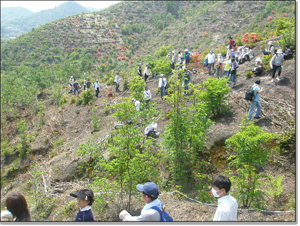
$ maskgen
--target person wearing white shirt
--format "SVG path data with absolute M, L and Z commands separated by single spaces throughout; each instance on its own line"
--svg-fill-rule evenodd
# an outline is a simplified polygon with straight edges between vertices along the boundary
M 175 69 L 176 57 L 177 56 L 175 52 L 176 51 L 172 51 L 172 59 L 171 68 L 174 69 Z
M 184 57 L 183 53 L 180 51 L 178 53 L 178 65 L 181 61 L 182 57 Z
M 97 79 L 93 86 L 95 91 L 96 91 L 96 96 L 97 98 L 100 91 L 100 87 L 101 89 L 99 81 Z
M 165 95 L 165 91 L 167 83 L 167 81 L 164 75 L 165 74 L 161 74 L 161 78 L 159 79 L 159 83 L 158 85 L 161 91 L 161 98 L 162 100 Z
M 119 72 L 117 72 L 115 78 L 114 82 L 115 84 L 115 88 L 116 92 L 119 92 L 119 81 L 120 83 L 119 78 Z
M 214 64 L 216 59 L 216 57 L 213 51 L 211 50 L 209 54 L 205 57 L 205 61 L 207 58 L 208 62 L 208 75 L 211 75 L 211 68 L 213 68 L 215 72 L 217 70 L 214 68 Z
M 153 137 L 155 137 L 159 135 L 160 134 L 156 132 L 156 131 L 158 127 L 157 123 L 156 122 L 152 122 L 145 128 L 144 132 L 147 138 L 150 136 Z
M 270 62 L 270 66 L 273 71 L 272 72 L 272 78 L 271 82 L 274 82 L 274 78 L 277 70 L 278 70 L 277 80 L 280 81 L 280 75 L 282 71 L 282 65 L 284 61 L 284 56 L 281 54 L 283 53 L 282 49 L 278 49 L 276 53 L 277 54 L 274 54 Z
M 137 111 L 140 111 L 140 101 L 139 101 L 134 98 L 133 97 L 132 102 L 133 102 L 135 106 Z
M 146 102 L 146 106 L 147 110 L 149 107 L 149 103 L 152 97 L 152 96 L 151 92 L 148 87 L 145 87 L 144 95 L 144 99 Z
M 231 187 L 231 183 L 230 179 L 224 176 L 220 175 L 218 175 L 213 179 L 212 183 L 212 187 L 211 191 L 214 197 L 218 199 L 218 206 L 214 216 L 213 221 L 237 221 L 237 217 L 238 205 L 236 199 L 229 194 L 228 193 Z
M 148 182 L 143 185 L 144 184 L 139 184 L 135 187 L 141 192 L 141 195 L 142 201 L 146 202 L 146 204 L 142 210 L 140 216 L 133 216 L 125 210 L 121 211 L 118 217 L 124 221 L 160 221 L 161 219 L 160 213 L 157 210 L 150 208 L 156 206 L 161 210 L 163 210 L 163 205 L 161 201 L 158 198 L 159 193 L 158 188 L 156 184 L 152 182 Z
M 144 79 L 146 83 L 148 76 L 149 78 L 149 72 L 148 71 L 149 65 L 147 62 L 145 69 L 144 70 L 144 74 L 143 72 L 144 75 Z

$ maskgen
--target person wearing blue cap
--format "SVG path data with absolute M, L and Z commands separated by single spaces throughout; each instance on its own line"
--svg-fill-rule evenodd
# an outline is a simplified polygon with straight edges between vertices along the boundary
M 124 221 L 160 221 L 161 219 L 160 213 L 156 210 L 151 207 L 158 207 L 162 212 L 163 210 L 163 205 L 161 201 L 158 198 L 159 193 L 158 188 L 156 184 L 152 182 L 148 182 L 143 185 L 144 184 L 139 184 L 135 187 L 141 192 L 141 195 L 142 201 L 146 202 L 146 204 L 142 210 L 140 216 L 132 216 L 125 210 L 121 211 L 119 215 L 119 218 Z
M 205 57 L 205 61 L 207 58 L 208 62 L 208 75 L 211 75 L 211 68 L 213 68 L 215 74 L 216 70 L 214 67 L 215 61 L 216 61 L 216 57 L 213 51 L 211 50 L 209 54 Z

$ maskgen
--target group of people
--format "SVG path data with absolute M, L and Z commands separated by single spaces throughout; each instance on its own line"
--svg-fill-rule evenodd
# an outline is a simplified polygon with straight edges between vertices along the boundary
M 207 56 L 206 55 L 205 59 L 208 69 L 208 75 L 212 75 L 211 70 L 213 69 L 215 74 L 219 79 L 223 77 L 223 74 L 227 76 L 228 78 L 230 75 L 231 87 L 233 87 L 236 83 L 236 76 L 238 65 L 239 65 L 234 55 L 226 56 L 226 57 L 225 61 L 221 53 L 219 53 L 217 59 L 213 51 L 212 49 Z M 217 67 L 215 69 L 215 62 Z
M 119 215 L 119 218 L 123 221 L 163 221 L 164 212 L 166 211 L 164 205 L 158 198 L 160 193 L 157 185 L 151 181 L 144 184 L 137 184 L 136 188 L 141 194 L 141 199 L 145 204 L 139 216 L 133 216 L 126 210 L 122 210 Z M 218 206 L 212 221 L 237 221 L 238 204 L 235 198 L 230 195 L 229 191 L 231 187 L 231 182 L 229 178 L 218 174 L 212 181 L 211 193 L 218 201 Z M 31 221 L 31 218 L 26 200 L 24 196 L 20 194 L 14 194 L 6 199 L 6 211 L 1 211 L 1 221 L 15 221 L 22 222 Z M 74 221 L 83 222 L 91 222 L 95 221 L 94 215 L 92 211 L 92 205 L 95 199 L 93 191 L 89 189 L 81 189 L 73 193 L 70 193 L 71 196 L 77 199 L 78 211 Z M 173 221 L 173 217 L 170 217 L 169 221 Z
M 269 45 L 263 52 L 264 55 L 272 55 L 272 57 L 270 61 L 270 67 L 272 70 L 272 78 L 271 82 L 275 82 L 274 80 L 276 72 L 278 71 L 277 78 L 275 78 L 279 81 L 280 81 L 280 77 L 282 70 L 282 66 L 285 60 L 289 59 L 293 57 L 293 53 L 288 44 L 285 46 L 286 50 L 284 53 L 281 49 L 276 50 L 274 46 L 272 41 L 271 41 L 267 43 Z M 259 85 L 260 85 L 260 80 L 256 80 L 253 86 L 251 87 L 254 92 L 254 98 L 251 102 L 250 107 L 248 114 L 248 119 L 250 120 L 251 119 L 255 109 L 256 108 L 254 119 L 259 119 L 260 117 L 261 107 L 260 98 L 260 94 L 263 90 L 262 89 Z M 263 69 L 262 63 L 260 59 L 257 59 L 258 67 L 259 68 L 255 68 L 253 72 L 257 75 L 260 73 L 262 73 Z

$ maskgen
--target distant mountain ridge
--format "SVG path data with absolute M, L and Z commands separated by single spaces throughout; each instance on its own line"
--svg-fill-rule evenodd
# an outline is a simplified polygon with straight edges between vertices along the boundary
M 11 7 L 1 8 L 1 38 L 12 37 L 12 36 L 16 37 L 31 30 L 41 25 L 69 16 L 77 14 L 95 11 L 96 9 L 91 10 L 84 7 L 77 3 L 72 1 L 68 1 L 52 9 L 45 10 L 35 13 L 22 7 Z
M 2 23 L 7 21 L 10 20 L 14 20 L 19 18 L 26 17 L 30 16 L 34 14 L 35 13 L 23 7 L 3 7 L 5 8 L 1 8 L 1 25 L 2 27 Z

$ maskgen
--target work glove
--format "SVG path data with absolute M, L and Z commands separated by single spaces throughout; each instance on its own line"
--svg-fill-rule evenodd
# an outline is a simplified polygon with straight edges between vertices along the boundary
M 125 219 L 125 216 L 130 215 L 126 210 L 122 210 L 119 215 L 119 217 L 121 220 Z

